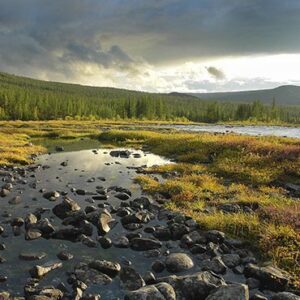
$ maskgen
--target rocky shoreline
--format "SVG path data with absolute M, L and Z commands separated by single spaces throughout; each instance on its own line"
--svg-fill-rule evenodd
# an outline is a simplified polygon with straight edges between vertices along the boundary
M 194 220 L 179 213 L 169 211 L 152 199 L 144 195 L 135 196 L 130 187 L 115 185 L 114 181 L 101 174 L 97 177 L 91 177 L 87 172 L 81 175 L 83 185 L 78 187 L 70 184 L 59 173 L 56 179 L 67 188 L 59 190 L 50 190 L 46 184 L 48 179 L 44 174 L 50 167 L 44 164 L 38 164 L 26 167 L 1 168 L 0 175 L 2 182 L 0 193 L 2 203 L 6 203 L 7 207 L 23 207 L 23 211 L 17 210 L 15 214 L 2 209 L 0 219 L 0 299 L 27 299 L 38 300 L 79 299 L 89 300 L 104 299 L 120 299 L 114 289 L 121 290 L 122 298 L 128 300 L 142 299 L 181 300 L 248 299 L 293 300 L 300 299 L 300 292 L 292 289 L 289 283 L 288 275 L 273 266 L 259 266 L 255 256 L 245 246 L 243 242 L 229 238 L 222 232 L 216 230 L 202 231 Z M 72 263 L 77 253 L 68 249 L 57 251 L 57 260 L 47 260 L 47 251 L 12 249 L 6 245 L 6 239 L 22 238 L 24 243 L 32 243 L 43 240 L 48 243 L 60 241 L 74 244 L 83 253 L 88 249 L 93 249 L 99 253 L 109 253 L 113 249 L 121 253 L 119 259 L 112 260 L 89 257 Z M 9 278 L 7 274 L 6 257 L 7 251 L 18 252 L 18 260 L 28 262 L 27 270 L 21 270 L 28 278 L 22 287 L 23 295 L 16 295 L 9 289 L 1 289 Z M 115 150 L 110 153 L 104 153 L 114 159 L 140 159 L 142 154 Z M 39 196 L 34 199 L 34 207 L 23 202 L 23 192 L 26 188 Z M 65 279 L 55 285 L 44 283 L 45 278 L 53 273 Z M 70 163 L 65 160 L 56 165 L 58 169 L 68 179 Z M 111 292 L 105 295 L 92 292 L 97 287 L 105 287 Z M 133 259 L 141 256 L 146 268 L 141 272 L 137 263 Z M 44 186 L 42 189 L 36 172 L 41 172 Z M 132 166 L 126 166 L 127 172 L 137 173 Z M 43 199 L 44 206 L 37 205 L 38 199 Z M 104 162 L 109 169 L 113 162 Z M 95 150 L 92 154 L 97 156 L 99 152 Z M 122 163 L 115 160 L 114 166 Z M 63 268 L 68 263 L 68 270 Z

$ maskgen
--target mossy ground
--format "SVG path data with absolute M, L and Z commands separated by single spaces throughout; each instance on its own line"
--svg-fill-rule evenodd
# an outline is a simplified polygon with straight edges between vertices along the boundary
M 138 176 L 136 179 L 146 192 L 156 195 L 158 193 L 170 196 L 170 201 L 167 205 L 170 209 L 183 212 L 197 220 L 203 229 L 216 229 L 221 230 L 233 237 L 242 238 L 258 251 L 264 260 L 271 260 L 277 265 L 293 274 L 296 284 L 299 285 L 300 271 L 300 200 L 290 195 L 284 187 L 285 182 L 299 184 L 300 176 L 300 141 L 296 139 L 269 137 L 250 137 L 246 136 L 213 134 L 175 133 L 170 134 L 146 131 L 109 131 L 101 134 L 101 140 L 122 143 L 139 143 L 145 145 L 154 153 L 176 159 L 177 163 L 153 168 L 146 170 L 149 174 Z M 241 210 L 234 213 L 226 213 L 221 210 L 223 204 L 238 204 Z M 159 182 L 154 178 L 157 173 L 163 174 L 166 178 L 163 182 Z

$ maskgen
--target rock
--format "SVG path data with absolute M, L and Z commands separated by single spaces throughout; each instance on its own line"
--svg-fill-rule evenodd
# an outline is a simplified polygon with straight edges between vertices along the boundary
M 112 242 L 110 238 L 104 237 L 102 237 L 98 239 L 98 243 L 99 242 L 103 249 L 107 249 L 111 247 L 112 246 Z
M 151 272 L 150 271 L 146 272 L 146 273 L 143 278 L 146 284 L 147 285 L 154 284 L 156 281 L 155 275 Z
M 137 198 L 132 201 L 132 207 L 142 208 L 149 209 L 153 203 L 153 201 L 146 197 L 139 197 L 141 198 Z
M 78 211 L 81 209 L 79 205 L 73 200 L 68 197 L 65 197 L 61 203 L 55 206 L 54 207 L 52 210 L 55 215 L 61 219 L 63 219 L 67 217 L 70 213 Z
M 165 264 L 162 262 L 158 260 L 157 260 L 153 262 L 151 267 L 153 271 L 157 273 L 161 273 L 165 268 Z
M 25 240 L 34 240 L 40 238 L 42 235 L 41 231 L 40 231 L 37 229 L 28 229 L 25 234 Z
M 117 238 L 113 241 L 113 245 L 118 248 L 128 248 L 130 244 L 130 243 L 127 237 L 126 236 L 122 236 Z
M 300 300 L 300 296 L 294 294 L 289 292 L 282 292 L 278 293 L 271 298 L 271 300 Z
M 249 291 L 247 286 L 243 284 L 231 284 L 226 286 L 222 286 L 218 288 L 209 295 L 206 299 L 207 300 L 221 300 L 219 299 L 226 300 L 249 300 Z
M 106 285 L 111 283 L 112 282 L 112 278 L 105 274 L 98 271 L 99 270 L 89 268 L 87 265 L 84 265 L 74 269 L 74 274 L 77 280 L 84 282 L 87 285 L 93 284 L 98 285 Z
M 34 253 L 36 252 L 22 252 L 19 254 L 19 258 L 22 260 L 30 261 L 39 260 L 40 260 L 46 257 L 46 253 L 42 252 L 38 253 L 39 252 Z
M 130 246 L 133 250 L 140 251 L 152 250 L 160 248 L 162 245 L 162 243 L 160 241 L 148 238 L 135 238 L 131 240 L 130 245 Z
M 158 284 L 146 286 L 139 289 L 135 291 L 128 292 L 125 296 L 125 300 L 156 300 L 176 300 L 176 295 L 174 290 L 172 286 L 166 283 L 158 283 Z
M 57 152 L 63 152 L 64 151 L 64 147 L 62 146 L 56 146 L 55 149 Z
M 85 245 L 91 248 L 93 248 L 97 247 L 97 245 L 96 241 L 95 241 L 91 238 L 83 234 L 79 237 L 79 240 Z
M 31 227 L 31 225 L 36 224 L 38 220 L 36 216 L 34 214 L 30 213 L 26 216 L 25 221 L 25 228 L 27 229 Z
M 165 265 L 166 263 L 166 268 L 169 272 L 176 273 L 190 269 L 194 266 L 194 264 L 192 260 L 187 254 L 183 253 L 172 253 L 166 258 Z
M 130 151 L 126 150 L 112 150 L 111 152 L 110 150 L 110 154 L 113 158 L 114 157 L 129 158 L 131 153 Z
M 10 225 L 11 223 L 12 228 L 14 226 L 21 227 L 24 223 L 24 219 L 20 217 L 19 217 L 12 219 Z
M 45 275 L 51 271 L 62 267 L 62 263 L 60 262 L 52 262 L 54 263 L 49 263 L 39 266 L 41 265 L 37 265 L 30 269 L 30 275 L 34 278 L 40 279 L 41 278 L 45 276 Z
M 217 274 L 224 274 L 226 271 L 226 267 L 222 260 L 219 256 L 218 256 L 211 259 L 204 260 L 202 263 L 202 270 L 207 270 L 212 271 Z
M 120 279 L 124 288 L 131 291 L 136 290 L 146 285 L 143 279 L 140 275 L 140 274 L 135 271 L 136 270 L 131 267 L 128 266 L 122 267 L 120 274 Z
M 281 270 L 277 268 L 271 266 L 263 267 L 259 267 L 256 265 L 250 263 L 245 267 L 244 272 L 245 276 L 248 277 L 252 277 L 258 279 L 261 283 L 262 286 L 273 291 L 283 291 L 286 289 L 289 279 L 287 276 L 285 276 Z
M 204 272 L 199 272 L 191 275 L 179 276 L 173 275 L 157 279 L 158 282 L 165 282 L 170 284 L 174 289 L 176 293 L 176 299 L 195 300 L 204 299 L 213 291 L 220 286 L 226 285 L 225 281 L 220 277 L 210 272 L 206 271 Z
M 80 229 L 72 227 L 65 227 L 57 230 L 53 233 L 51 237 L 55 239 L 66 240 L 68 240 L 74 242 L 79 241 L 82 234 L 82 232 Z
M 1 197 L 5 197 L 9 195 L 10 194 L 10 190 L 3 188 L 0 190 L 0 195 Z
M 225 238 L 225 234 L 223 232 L 215 230 L 210 230 L 205 233 L 205 235 L 208 241 L 210 241 L 214 243 L 223 243 Z
M 128 225 L 126 224 L 136 223 L 140 224 L 143 223 L 147 223 L 151 220 L 152 216 L 149 212 L 145 211 L 140 211 L 134 214 L 127 215 L 123 217 L 122 217 L 121 221 L 122 225 Z
M 74 257 L 73 254 L 70 253 L 64 250 L 60 252 L 57 255 L 58 258 L 63 261 L 67 261 L 72 259 Z
M 261 288 L 260 287 L 260 281 L 254 278 L 250 278 L 252 277 L 248 278 L 247 277 L 246 283 L 250 290 L 255 289 Z
M 154 237 L 162 241 L 167 241 L 171 239 L 171 232 L 169 228 L 168 227 L 160 226 L 155 228 L 155 232 L 153 234 Z
M 109 232 L 110 230 L 110 228 L 109 224 L 114 221 L 114 220 L 111 215 L 107 210 L 103 210 L 103 211 L 100 215 L 99 219 L 98 220 L 98 230 L 100 234 L 105 234 Z
M 10 297 L 10 293 L 5 291 L 0 291 L 0 299 L 3 300 L 7 300 L 12 299 Z
M 207 249 L 206 248 L 205 246 L 198 244 L 196 244 L 190 248 L 190 252 L 193 254 L 200 254 L 205 253 Z
M 172 240 L 178 240 L 182 238 L 183 236 L 184 235 L 188 233 L 188 228 L 185 224 L 181 224 L 175 223 L 171 225 L 170 224 L 170 228 Z
M 107 275 L 112 278 L 116 277 L 119 273 L 121 271 L 121 267 L 118 263 L 105 260 L 96 260 L 89 263 L 89 267 Z
M 222 256 L 222 260 L 225 264 L 227 267 L 231 268 L 235 267 L 239 265 L 241 261 L 240 256 L 237 254 L 225 254 L 223 255 Z
M 124 201 L 129 199 L 130 197 L 128 194 L 124 193 L 119 193 L 115 195 L 115 198 L 117 198 Z
M 58 197 L 59 199 L 60 195 L 57 191 L 49 191 L 51 192 L 47 192 L 43 194 L 43 197 L 46 199 L 50 201 L 54 201 L 57 200 Z
M 9 204 L 14 205 L 20 204 L 22 201 L 21 197 L 20 196 L 16 196 L 14 197 L 8 201 Z

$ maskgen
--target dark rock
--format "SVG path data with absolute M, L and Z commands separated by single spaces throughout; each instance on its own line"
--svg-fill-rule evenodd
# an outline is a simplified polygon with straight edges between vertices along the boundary
M 43 197 L 46 199 L 50 201 L 54 201 L 57 200 L 58 197 L 59 199 L 60 195 L 57 191 L 49 191 L 51 192 L 47 192 L 43 194 Z
M 135 271 L 132 267 L 126 266 L 122 268 L 120 274 L 120 279 L 124 288 L 131 291 L 136 290 L 146 285 L 143 279 L 140 275 L 140 274 Z
M 86 265 L 83 265 L 76 268 L 75 267 L 74 274 L 76 278 L 76 279 L 83 282 L 87 285 L 93 284 L 98 285 L 106 285 L 111 283 L 112 282 L 112 278 L 105 274 L 95 269 L 90 268 Z
M 156 281 L 155 275 L 151 272 L 150 271 L 146 272 L 146 273 L 143 278 L 146 284 L 147 285 L 154 284 Z
M 209 295 L 206 299 L 207 300 L 249 300 L 249 291 L 247 286 L 243 284 L 231 284 L 226 286 L 222 286 L 218 288 Z
M 23 252 L 19 254 L 19 258 L 22 260 L 30 261 L 39 260 L 40 260 L 46 257 L 46 253 L 42 252 L 38 253 L 32 252 Z
M 126 236 L 122 236 L 117 238 L 113 241 L 113 245 L 118 248 L 128 248 L 130 244 L 130 243 L 127 237 Z
M 55 206 L 54 207 L 52 210 L 55 215 L 61 219 L 63 219 L 67 217 L 70 213 L 78 211 L 81 209 L 79 205 L 73 200 L 68 197 L 65 197 L 61 203 Z
M 63 261 L 67 261 L 72 259 L 74 257 L 73 254 L 70 253 L 64 250 L 60 252 L 57 255 L 58 258 Z
M 176 295 L 174 290 L 172 286 L 166 283 L 158 283 L 158 284 L 146 286 L 139 289 L 135 291 L 128 292 L 125 297 L 124 299 L 127 300 L 144 300 L 148 299 L 155 300 L 176 300 Z
M 194 264 L 192 260 L 187 254 L 183 253 L 172 253 L 166 258 L 165 265 L 166 263 L 166 268 L 169 272 L 176 273 L 190 269 L 194 266 Z
M 294 294 L 289 292 L 282 292 L 278 293 L 271 298 L 271 300 L 300 300 L 300 296 Z
M 227 267 L 231 268 L 235 267 L 239 265 L 241 261 L 240 256 L 236 254 L 225 254 L 223 255 L 222 256 L 222 261 L 224 262 Z
M 157 240 L 152 239 L 148 238 L 135 238 L 130 241 L 130 247 L 134 250 L 139 251 L 143 251 L 157 249 L 161 247 L 162 245 L 162 243 Z
M 104 237 L 102 237 L 98 239 L 98 241 L 102 247 L 102 248 L 107 249 L 111 247 L 112 246 L 112 242 L 110 238 Z
M 90 268 L 95 269 L 107 275 L 112 278 L 116 277 L 119 273 L 121 271 L 121 267 L 119 263 L 103 260 L 96 260 L 91 262 L 90 261 L 89 266 Z
M 207 296 L 218 287 L 221 286 L 226 285 L 225 281 L 220 277 L 210 272 L 206 271 L 204 272 L 199 272 L 191 275 L 181 276 L 172 275 L 158 279 L 156 280 L 160 282 L 164 282 L 168 283 L 173 286 L 173 287 L 176 292 L 176 299 L 197 300 L 202 299 L 206 299 Z
M 224 274 L 226 271 L 226 267 L 224 263 L 220 257 L 218 256 L 211 259 L 208 259 L 202 262 L 202 268 L 203 270 L 207 270 L 212 271 L 217 274 Z
M 114 196 L 119 199 L 124 201 L 129 199 L 130 197 L 128 194 L 124 193 L 119 193 Z
M 161 273 L 165 268 L 165 264 L 162 262 L 158 260 L 157 260 L 153 262 L 151 267 L 153 271 L 157 273 Z
M 225 238 L 225 234 L 223 232 L 215 230 L 210 230 L 205 233 L 205 235 L 208 241 L 210 241 L 214 243 L 223 243 Z
M 286 289 L 289 279 L 280 269 L 271 266 L 263 267 L 259 267 L 256 265 L 252 264 L 248 264 L 245 268 L 244 273 L 246 277 L 252 277 L 257 279 L 261 282 L 262 286 L 268 289 L 275 291 L 283 291 Z
M 64 147 L 62 146 L 56 146 L 55 149 L 57 152 L 63 152 L 64 151 Z

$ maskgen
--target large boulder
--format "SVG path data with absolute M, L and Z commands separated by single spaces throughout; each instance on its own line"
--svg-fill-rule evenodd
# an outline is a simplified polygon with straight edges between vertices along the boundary
M 285 276 L 281 270 L 272 266 L 260 267 L 256 265 L 252 264 L 248 264 L 244 269 L 244 273 L 246 277 L 252 277 L 258 279 L 261 283 L 262 286 L 268 289 L 275 291 L 284 291 L 286 288 L 288 284 L 289 279 L 286 275 Z
M 172 286 L 166 283 L 158 283 L 158 284 L 146 286 L 139 289 L 135 291 L 128 292 L 125 297 L 125 300 L 176 300 L 176 295 L 174 290 Z
M 187 254 L 183 253 L 172 253 L 167 257 L 165 262 L 166 266 L 166 267 L 169 272 L 176 273 L 190 269 L 194 266 L 194 264 L 192 260 Z
M 289 292 L 282 292 L 278 293 L 271 298 L 273 300 L 300 300 L 300 296 L 294 294 Z
M 211 293 L 210 294 L 206 299 L 207 300 L 249 300 L 249 291 L 247 285 L 241 284 L 231 284 L 229 285 L 220 287 Z
M 226 284 L 222 278 L 217 275 L 207 271 L 203 272 L 199 272 L 191 275 L 179 276 L 173 275 L 157 279 L 157 282 L 165 282 L 169 284 L 173 287 L 176 292 L 176 299 L 187 300 L 200 300 L 204 299 L 214 290 L 218 287 Z

